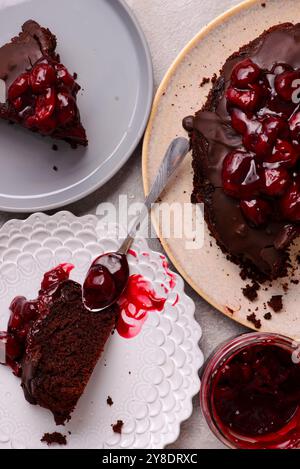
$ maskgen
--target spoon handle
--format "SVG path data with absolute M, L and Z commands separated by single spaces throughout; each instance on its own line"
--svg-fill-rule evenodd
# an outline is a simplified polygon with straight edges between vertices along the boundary
M 119 252 L 125 255 L 132 244 L 138 230 L 139 230 L 141 223 L 150 209 L 152 205 L 156 201 L 166 186 L 170 178 L 177 168 L 181 163 L 189 151 L 189 142 L 186 138 L 178 137 L 172 141 L 165 155 L 155 180 L 149 193 L 144 202 L 144 206 L 129 232 L 127 237 L 122 244 L 118 252 Z

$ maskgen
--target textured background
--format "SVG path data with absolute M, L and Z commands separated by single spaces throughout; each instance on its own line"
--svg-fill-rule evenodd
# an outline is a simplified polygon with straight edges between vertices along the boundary
M 148 40 L 152 55 L 154 68 L 155 84 L 157 86 L 171 63 L 186 43 L 206 24 L 215 17 L 240 2 L 236 0 L 126 0 L 139 20 Z M 116 202 L 119 194 L 128 194 L 133 202 L 143 201 L 143 194 L 141 172 L 141 148 L 140 146 L 130 160 L 111 181 L 91 196 L 77 203 L 65 208 L 78 215 L 90 213 L 95 213 L 98 204 L 105 201 Z M 227 338 L 242 332 L 242 328 L 217 312 L 187 286 L 186 291 L 194 300 L 196 304 L 196 316 L 203 329 L 203 337 L 201 343 L 201 347 L 206 357 L 221 342 Z M 181 435 L 171 448 L 221 448 L 222 446 L 209 431 L 200 413 L 198 395 L 194 400 L 194 412 L 190 419 L 182 424 Z M 150 245 L 156 250 L 162 250 L 158 240 L 151 240 Z M 6 214 L 0 213 L 0 224 L 12 217 Z M 12 218 L 25 218 L 25 216 L 14 214 Z

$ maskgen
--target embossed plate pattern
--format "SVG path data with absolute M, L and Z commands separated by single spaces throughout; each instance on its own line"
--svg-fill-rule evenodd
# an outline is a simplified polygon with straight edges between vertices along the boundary
M 192 398 L 199 389 L 198 371 L 204 360 L 198 345 L 202 330 L 194 318 L 194 302 L 185 294 L 183 280 L 175 273 L 176 285 L 167 295 L 166 307 L 162 313 L 150 313 L 139 336 L 130 340 L 123 339 L 116 333 L 111 337 L 87 387 L 69 423 L 64 427 L 56 427 L 52 416 L 47 410 L 28 404 L 24 398 L 19 379 L 13 376 L 8 368 L 0 366 L 0 448 L 35 448 L 44 447 L 40 441 L 45 432 L 59 431 L 67 435 L 68 448 L 161 448 L 175 440 L 179 434 L 180 423 L 189 417 L 192 411 Z M 60 212 L 53 216 L 34 214 L 24 221 L 14 220 L 7 222 L 0 231 L 0 330 L 6 328 L 9 304 L 14 295 L 21 294 L 31 298 L 36 296 L 43 273 L 60 262 L 73 262 L 76 266 L 71 278 L 82 281 L 91 260 L 102 252 L 117 249 L 118 245 L 114 230 L 99 224 L 97 217 L 90 215 L 78 218 L 68 212 Z M 140 273 L 152 282 L 154 288 L 159 295 L 165 296 L 165 287 L 169 288 L 170 278 L 164 269 L 161 254 L 151 251 L 144 239 L 137 239 L 133 248 L 138 257 L 129 256 L 130 273 Z M 119 419 L 124 420 L 123 435 L 115 434 L 110 426 Z M 110 408 L 106 402 L 109 395 L 115 403 Z

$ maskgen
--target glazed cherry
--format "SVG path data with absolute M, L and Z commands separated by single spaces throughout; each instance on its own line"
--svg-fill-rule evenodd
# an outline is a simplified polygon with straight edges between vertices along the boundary
M 265 224 L 268 220 L 271 214 L 272 210 L 270 204 L 266 201 L 262 199 L 256 198 L 258 199 L 246 200 L 241 200 L 240 205 L 242 212 L 247 220 L 253 225 L 257 227 Z
M 268 136 L 269 140 L 269 141 L 274 143 L 278 137 L 284 138 L 288 138 L 289 136 L 289 126 L 287 122 L 283 119 L 279 117 L 273 116 L 267 116 L 263 119 L 262 124 L 262 129 L 264 133 Z
M 29 88 L 30 84 L 30 77 L 29 73 L 24 73 L 17 77 L 14 81 L 9 88 L 8 93 L 8 99 L 13 102 L 17 98 L 21 96 L 25 93 L 26 93 Z
M 76 110 L 75 101 L 73 97 L 68 93 L 64 91 L 62 91 L 58 93 L 57 98 L 57 108 L 58 114 L 57 118 L 59 123 L 62 125 L 66 125 L 72 121 L 76 116 Z
M 253 61 L 249 59 L 245 59 L 237 64 L 234 68 L 232 72 L 231 79 L 232 84 L 237 87 L 242 88 L 248 87 L 250 84 L 255 83 L 258 78 L 260 74 L 260 69 Z
M 275 81 L 275 87 L 276 91 L 281 98 L 287 101 L 291 101 L 295 90 L 299 89 L 300 83 L 300 71 L 286 71 L 281 74 L 276 76 Z
M 275 197 L 283 195 L 290 183 L 290 176 L 286 169 L 282 168 L 267 168 L 262 171 L 261 176 L 261 191 L 268 196 Z
M 256 166 L 253 156 L 251 154 L 241 151 L 232 151 L 224 158 L 222 173 L 222 178 L 224 191 L 230 196 L 238 198 L 253 198 L 259 191 L 259 177 L 257 173 Z
M 262 89 L 256 84 L 251 85 L 251 89 L 244 90 L 240 90 L 232 87 L 229 87 L 226 92 L 226 97 L 229 103 L 234 106 L 237 107 L 245 112 L 252 112 L 258 109 L 263 97 Z
M 300 222 L 300 183 L 299 178 L 293 181 L 293 182 L 286 192 L 282 198 L 280 202 L 281 211 L 285 219 L 292 222 Z
M 42 93 L 46 92 L 48 88 L 55 84 L 56 80 L 56 73 L 54 69 L 50 64 L 45 63 L 41 63 L 34 66 L 30 74 L 30 81 L 31 87 L 34 93 Z
M 74 265 L 69 263 L 63 263 L 58 266 L 45 274 L 43 280 L 41 284 L 41 291 L 45 291 L 62 282 L 68 279 L 70 275 L 70 272 L 74 269 Z
M 58 80 L 60 80 L 71 92 L 74 88 L 76 83 L 73 77 L 68 71 L 62 64 L 56 64 L 55 67 L 56 72 Z
M 271 73 L 275 75 L 279 75 L 285 72 L 289 71 L 293 71 L 293 69 L 289 64 L 283 63 L 275 63 L 271 70 Z
M 58 130 L 58 135 L 60 130 L 67 126 L 69 138 L 80 139 L 85 138 L 85 133 L 82 128 L 75 98 L 80 86 L 75 82 L 74 78 L 62 64 L 49 59 L 43 58 L 34 65 L 31 71 L 22 74 L 12 83 L 8 90 L 8 100 L 16 112 L 15 120 L 31 130 L 36 131 L 44 135 L 49 135 Z
M 116 252 L 104 254 L 95 259 L 88 272 L 83 287 L 83 300 L 86 307 L 91 310 L 95 311 L 103 309 L 116 302 L 124 290 L 127 284 L 129 276 L 129 268 L 126 255 Z
M 298 174 L 300 154 L 300 111 L 298 110 L 300 94 L 300 69 L 295 70 L 288 64 L 276 62 L 270 70 L 261 70 L 251 59 L 246 59 L 237 64 L 232 71 L 230 83 L 226 92 L 227 104 L 227 109 L 230 116 L 232 129 L 242 136 L 242 145 L 238 151 L 230 152 L 223 161 L 222 180 L 224 192 L 229 196 L 240 199 L 240 208 L 243 214 L 250 224 L 258 227 L 266 223 L 270 214 L 270 199 L 276 198 L 283 198 L 279 203 L 280 208 L 275 215 L 291 222 L 298 222 L 298 183 L 292 182 Z M 273 207 L 278 206 L 278 201 Z
M 278 139 L 274 147 L 272 155 L 268 158 L 266 166 L 270 163 L 274 164 L 276 168 L 281 167 L 290 168 L 294 167 L 297 163 L 299 156 L 299 150 L 293 145 L 287 141 Z
M 289 126 L 291 133 L 291 135 L 292 139 L 298 141 L 300 144 L 300 112 L 296 112 L 290 117 L 289 122 Z

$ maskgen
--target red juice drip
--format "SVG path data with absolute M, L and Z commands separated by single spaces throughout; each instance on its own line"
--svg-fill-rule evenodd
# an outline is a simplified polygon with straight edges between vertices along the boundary
M 123 337 L 128 339 L 136 336 L 141 330 L 143 325 L 147 318 L 148 312 L 155 311 L 162 311 L 165 305 L 166 299 L 164 298 L 158 298 L 147 280 L 140 275 L 133 275 L 129 277 L 127 287 L 118 302 L 120 309 L 119 318 L 117 322 L 117 332 Z
M 176 285 L 176 277 L 174 273 L 170 271 L 168 263 L 164 255 L 160 255 L 160 257 L 162 260 L 162 265 L 165 271 L 165 272 L 169 279 L 169 285 L 172 290 Z

